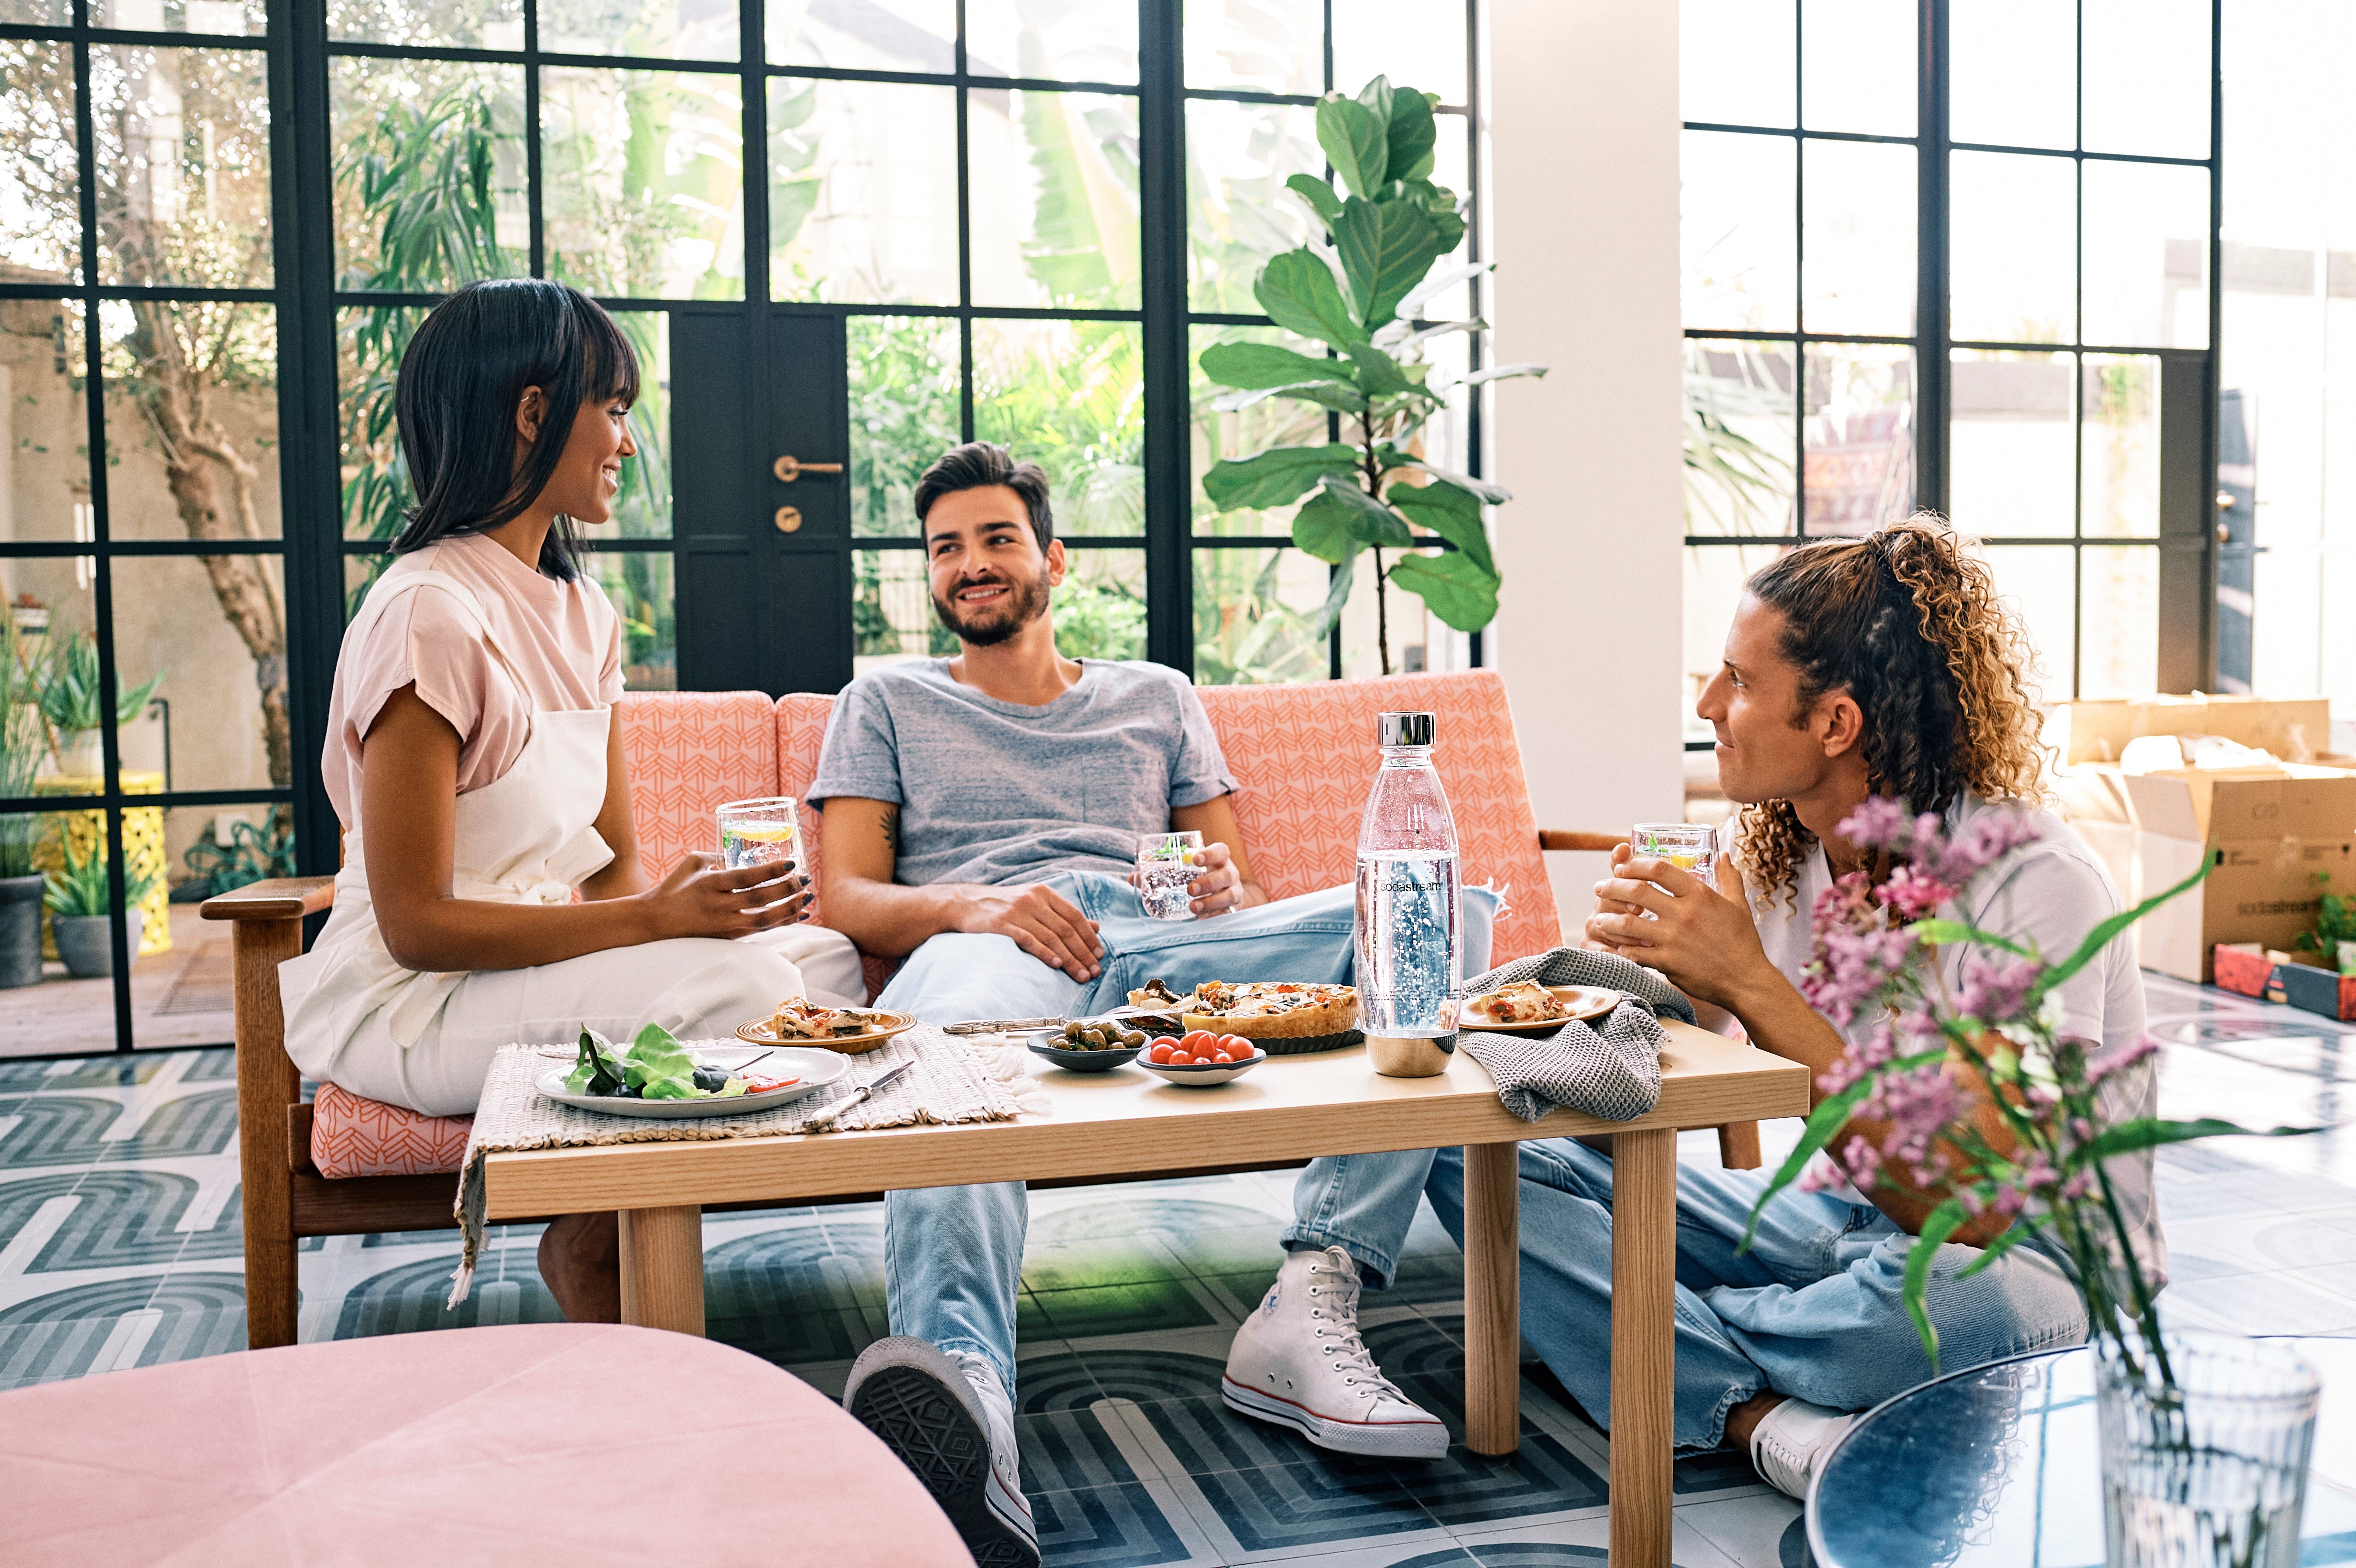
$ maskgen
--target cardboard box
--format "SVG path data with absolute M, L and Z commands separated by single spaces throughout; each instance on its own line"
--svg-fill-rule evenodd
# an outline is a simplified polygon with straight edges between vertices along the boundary
M 2319 698 L 2283 701 L 2250 696 L 2194 694 L 2059 703 L 2048 714 L 2043 734 L 2065 765 L 2117 762 L 2128 741 L 2146 734 L 2212 735 L 2266 751 L 2284 762 L 2317 760 L 2334 751 L 2329 699 Z
M 2206 983 L 2212 977 L 2213 951 L 2220 943 L 2254 943 L 2287 949 L 2301 933 L 2312 929 L 2320 907 L 2317 873 L 2329 873 L 2331 890 L 2356 890 L 2356 773 L 2323 767 L 2288 765 L 2281 768 L 2233 771 L 2180 770 L 2120 776 L 2136 826 L 2133 886 L 2126 896 L 2135 902 L 2166 890 L 2198 869 L 2204 855 L 2214 855 L 2214 867 L 2197 891 L 2172 901 L 2137 923 L 2137 963 L 2187 980 Z

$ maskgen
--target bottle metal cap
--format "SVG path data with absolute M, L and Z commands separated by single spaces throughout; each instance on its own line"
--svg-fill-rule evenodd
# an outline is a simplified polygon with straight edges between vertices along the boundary
M 1385 748 L 1403 746 L 1429 747 L 1434 744 L 1435 715 L 1430 712 L 1385 712 L 1380 714 L 1378 723 L 1378 744 Z

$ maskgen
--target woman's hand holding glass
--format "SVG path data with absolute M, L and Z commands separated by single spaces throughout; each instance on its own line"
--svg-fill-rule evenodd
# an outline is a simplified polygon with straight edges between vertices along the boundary
M 808 919 L 811 891 L 807 875 L 798 874 L 794 860 L 766 861 L 729 870 L 718 852 L 691 852 L 655 887 L 637 896 L 643 902 L 652 933 L 648 941 L 677 937 L 732 938 Z
M 1750 911 L 1747 888 L 1730 856 L 1718 857 L 1716 887 L 1661 857 L 1636 855 L 1626 843 L 1612 849 L 1612 876 L 1595 884 L 1596 908 L 1585 924 L 1586 936 L 1596 945 L 1660 972 L 1687 995 L 1738 1012 L 1737 1000 L 1762 968 L 1771 972 Z

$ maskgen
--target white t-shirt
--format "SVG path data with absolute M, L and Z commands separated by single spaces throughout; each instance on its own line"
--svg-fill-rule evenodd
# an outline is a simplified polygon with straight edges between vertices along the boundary
M 1972 891 L 1970 909 L 1950 902 L 1938 913 L 2025 943 L 2051 963 L 2069 956 L 2094 926 L 2126 907 L 2100 862 L 2054 813 L 2038 809 L 2029 815 L 2039 837 L 1983 873 Z M 2145 1030 L 2143 986 L 2126 940 L 2116 940 L 2060 988 L 2061 1035 L 2115 1049 L 2132 1045 Z M 1796 896 L 1752 912 L 1768 961 L 1795 985 L 1813 951 L 1812 912 L 1817 898 L 1832 882 L 1821 844 L 1810 846 L 1796 867 Z M 2154 1284 L 2165 1278 L 2166 1247 L 2153 1199 L 2152 1156 L 2148 1151 L 2104 1162 L 2126 1219 L 2142 1233 L 2136 1254 Z M 2110 1122 L 2157 1114 L 2156 1059 L 2147 1057 L 2135 1068 L 2104 1082 L 2098 1101 Z M 1951 837 L 1991 804 L 1966 793 L 1944 815 Z M 1965 944 L 1947 945 L 1942 955 L 1948 987 L 1959 989 Z M 1862 1017 L 1847 1033 L 1853 1040 L 1864 1037 L 1870 1026 Z

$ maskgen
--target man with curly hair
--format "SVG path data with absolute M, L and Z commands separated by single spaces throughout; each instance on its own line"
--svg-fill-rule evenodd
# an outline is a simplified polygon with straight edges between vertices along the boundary
M 1988 569 L 1943 523 L 1922 517 L 1792 550 L 1751 578 L 1697 713 L 1714 725 L 1722 788 L 1742 806 L 1734 853 L 1720 858 L 1716 885 L 1621 846 L 1586 930 L 1590 942 L 1661 972 L 1694 1000 L 1706 1024 L 1740 1025 L 1758 1047 L 1824 1073 L 1851 1042 L 1798 991 L 1816 896 L 1848 871 L 1890 874 L 1836 831 L 1860 804 L 1879 795 L 1945 815 L 1949 833 L 2000 805 L 2028 811 L 2036 837 L 1987 872 L 1959 916 L 2065 954 L 2122 904 L 2099 862 L 2038 799 L 2040 763 L 2026 635 L 1997 598 Z M 1817 1191 L 1788 1189 L 1766 1205 L 1751 1248 L 1739 1248 L 1763 1173 L 1679 1168 L 1675 1435 L 1680 1449 L 1744 1445 L 1764 1479 L 1796 1499 L 1855 1415 L 1932 1373 L 1901 1299 L 1906 1253 L 1944 1192 L 1896 1184 L 1887 1169 Z M 1612 1165 L 1606 1147 L 1558 1138 L 1521 1145 L 1522 1331 L 1571 1394 L 1599 1421 L 1609 1413 Z M 2065 1257 L 2031 1239 L 1963 1278 L 2008 1221 L 1991 1212 L 1959 1232 L 1934 1254 L 1929 1296 L 1947 1370 L 2083 1340 L 2086 1321 Z M 1316 1161 L 1300 1189 L 1327 1232 L 1355 1235 L 1377 1256 L 1395 1253 L 1423 1191 L 1450 1232 L 1462 1241 L 1462 1151 L 1450 1149 Z M 2057 993 L 2065 1036 L 2108 1048 L 2132 1044 L 2144 1031 L 2142 985 L 2125 945 L 2115 943 Z M 2110 1162 L 2147 1268 L 2160 1278 L 2164 1257 L 2146 1157 Z M 1238 1331 L 1228 1371 L 1229 1403 L 1267 1418 L 1236 1392 L 1262 1371 L 1254 1317 Z M 2148 1072 L 2119 1087 L 2129 1114 L 2150 1115 L 2156 1083 Z M 1999 1149 L 2009 1137 L 1976 1080 L 1978 1127 Z M 1858 1118 L 1832 1142 L 1844 1150 L 1854 1134 L 1879 1148 L 1887 1128 Z

